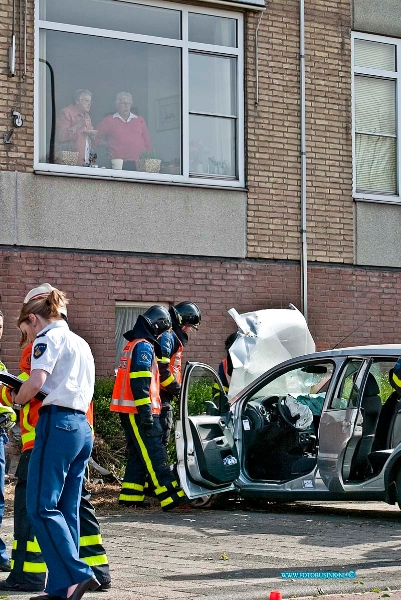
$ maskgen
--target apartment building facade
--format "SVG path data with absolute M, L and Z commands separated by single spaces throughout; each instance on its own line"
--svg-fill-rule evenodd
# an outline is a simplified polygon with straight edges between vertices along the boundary
M 189 298 L 202 308 L 202 327 L 188 347 L 187 357 L 217 365 L 224 350 L 224 339 L 235 327 L 226 310 L 234 306 L 240 313 L 263 308 L 286 308 L 290 302 L 307 313 L 309 326 L 319 349 L 342 345 L 395 342 L 401 280 L 400 211 L 400 108 L 401 20 L 396 0 L 262 0 L 173 2 L 159 0 L 0 0 L 2 27 L 0 54 L 0 194 L 2 206 L 0 249 L 1 291 L 0 304 L 6 319 L 0 355 L 10 368 L 18 368 L 16 316 L 25 291 L 46 280 L 68 293 L 71 326 L 93 346 L 99 376 L 113 373 L 122 333 L 141 310 L 154 303 L 172 304 Z M 119 126 L 118 99 L 132 97 L 130 121 L 145 123 L 147 139 L 141 153 L 123 160 L 113 144 L 112 131 L 100 136 L 107 122 Z M 89 92 L 91 103 L 80 146 L 61 135 L 61 115 L 76 102 L 76 92 Z

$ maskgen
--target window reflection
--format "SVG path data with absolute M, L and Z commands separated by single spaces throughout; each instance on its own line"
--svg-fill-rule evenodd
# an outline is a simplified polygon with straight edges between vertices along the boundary
M 194 13 L 189 13 L 188 20 L 188 25 L 189 31 L 188 36 L 190 41 L 200 43 L 210 44 L 231 47 L 237 47 L 237 41 L 236 20 L 224 17 L 219 17 L 211 15 L 205 15 Z
M 56 120 L 56 134 L 55 161 L 63 164 L 148 172 L 181 173 L 181 111 L 180 92 L 181 50 L 178 48 L 53 31 L 41 32 L 41 58 L 49 62 L 54 72 L 55 87 L 54 91 Z M 50 147 L 53 108 L 50 69 L 41 61 L 40 102 L 44 116 L 41 123 L 40 140 L 40 160 L 48 163 L 51 159 Z
M 191 53 L 189 63 L 190 89 L 190 97 L 189 104 L 191 112 L 198 112 L 225 115 L 236 115 L 236 60 L 233 58 L 197 53 Z
M 40 0 L 40 19 L 60 23 L 117 31 L 175 39 L 181 39 L 181 18 L 180 11 L 131 3 L 121 2 L 114 0 Z
M 192 174 L 236 177 L 235 166 L 236 162 L 235 157 L 235 141 L 236 137 L 235 128 L 235 119 L 228 119 L 204 116 L 190 115 L 190 132 L 189 151 L 190 173 Z

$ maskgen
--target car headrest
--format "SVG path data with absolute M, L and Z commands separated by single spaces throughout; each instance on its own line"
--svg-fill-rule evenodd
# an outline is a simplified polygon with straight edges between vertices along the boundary
M 363 396 L 373 396 L 378 395 L 380 394 L 380 390 L 377 382 L 374 376 L 370 373 L 369 374 L 365 385 L 364 392 Z

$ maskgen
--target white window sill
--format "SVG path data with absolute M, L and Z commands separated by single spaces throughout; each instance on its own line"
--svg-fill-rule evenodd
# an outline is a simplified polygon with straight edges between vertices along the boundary
M 369 194 L 355 193 L 353 196 L 354 201 L 371 202 L 378 203 L 397 204 L 401 204 L 401 196 L 391 196 L 381 195 Z
M 34 166 L 34 172 L 38 174 L 101 180 L 146 183 L 190 187 L 194 187 L 218 189 L 234 189 L 240 191 L 246 191 L 244 182 L 236 180 L 227 180 L 219 178 L 214 179 L 193 177 L 189 178 L 185 178 L 179 175 L 174 175 L 154 173 L 144 173 L 125 171 L 118 171 L 111 169 L 104 168 L 78 167 L 73 168 L 62 165 L 56 165 L 40 163 Z

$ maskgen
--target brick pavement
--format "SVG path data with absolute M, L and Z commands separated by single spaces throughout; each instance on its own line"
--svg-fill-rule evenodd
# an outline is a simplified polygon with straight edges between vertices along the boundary
M 268 600 L 270 591 L 279 588 L 284 598 L 315 598 L 322 595 L 328 600 L 349 600 L 347 593 L 355 600 L 355 592 L 367 592 L 362 600 L 377 600 L 388 597 L 394 600 L 401 600 L 401 593 L 388 590 L 401 590 L 400 531 L 399 510 L 381 503 L 350 503 L 346 506 L 335 504 L 299 503 L 295 505 L 272 505 L 263 512 L 246 511 L 239 507 L 229 511 L 208 511 L 184 510 L 164 514 L 157 509 L 111 514 L 100 517 L 102 531 L 110 562 L 114 589 L 91 599 L 114 600 Z M 356 571 L 356 580 L 282 580 L 280 574 L 281 570 L 303 571 L 352 569 Z M 12 547 L 12 521 L 8 516 L 3 524 L 7 546 Z M 10 594 L 10 599 L 25 600 L 30 594 Z

